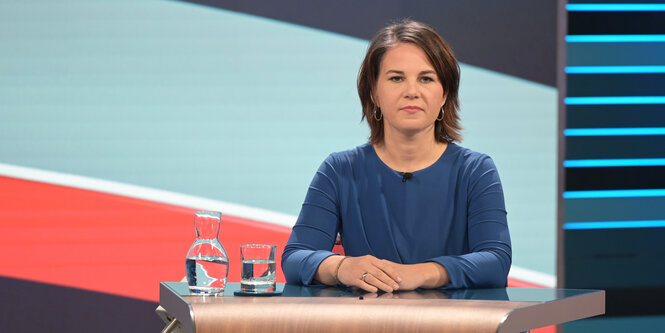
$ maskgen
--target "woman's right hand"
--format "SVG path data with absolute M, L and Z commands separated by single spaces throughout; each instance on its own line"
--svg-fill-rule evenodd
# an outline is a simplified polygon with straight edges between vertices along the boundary
M 357 287 L 366 291 L 374 293 L 380 290 L 391 293 L 399 288 L 399 284 L 402 280 L 395 268 L 394 263 L 386 260 L 379 259 L 370 255 L 358 257 L 348 257 L 342 262 L 337 271 L 337 278 L 340 283 L 349 286 Z

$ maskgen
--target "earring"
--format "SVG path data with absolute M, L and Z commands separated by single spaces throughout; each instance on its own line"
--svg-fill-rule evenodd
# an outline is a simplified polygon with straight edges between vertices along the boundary
M 442 121 L 444 116 L 444 111 L 443 106 L 440 111 L 440 113 L 439 117 L 436 118 L 437 121 Z
M 380 109 L 375 106 L 374 111 L 374 119 L 378 122 L 382 120 L 383 116 Z M 378 117 L 377 115 L 378 112 Z

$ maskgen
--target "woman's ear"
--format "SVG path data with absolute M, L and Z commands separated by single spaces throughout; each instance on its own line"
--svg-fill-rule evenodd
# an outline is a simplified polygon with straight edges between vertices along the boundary
M 376 102 L 377 98 L 375 98 L 374 93 L 373 91 L 370 95 L 370 98 L 373 104 L 378 108 L 380 108 L 380 106 Z

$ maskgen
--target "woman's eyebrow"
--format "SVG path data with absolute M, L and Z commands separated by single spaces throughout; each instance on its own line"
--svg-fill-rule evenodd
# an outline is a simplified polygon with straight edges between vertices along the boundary
M 395 73 L 393 74 L 405 75 L 405 72 L 403 71 L 391 69 L 391 70 L 386 71 L 385 75 L 386 74 Z M 424 70 L 426 71 L 422 71 L 418 74 L 421 75 L 435 74 L 437 73 L 433 70 Z

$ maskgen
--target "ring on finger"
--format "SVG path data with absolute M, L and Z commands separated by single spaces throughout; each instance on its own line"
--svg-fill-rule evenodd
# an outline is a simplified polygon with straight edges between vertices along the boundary
M 363 273 L 360 279 L 364 282 L 366 282 L 365 280 L 366 276 L 370 273 L 366 272 L 364 273 Z

